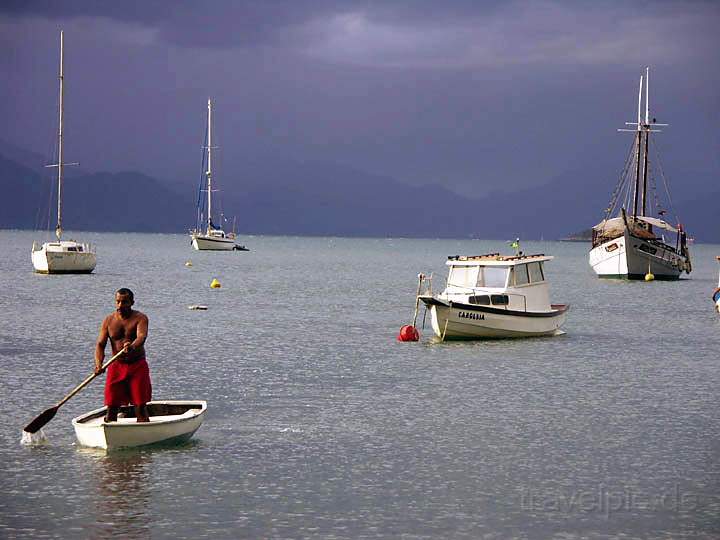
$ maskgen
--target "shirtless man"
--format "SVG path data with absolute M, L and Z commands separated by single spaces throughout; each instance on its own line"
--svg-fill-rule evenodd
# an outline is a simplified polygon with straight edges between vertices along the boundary
M 148 316 L 132 308 L 134 301 L 133 291 L 122 287 L 115 292 L 116 311 L 107 316 L 102 322 L 96 345 L 95 360 L 95 373 L 101 373 L 107 341 L 109 337 L 113 355 L 124 350 L 123 355 L 107 368 L 107 376 L 105 388 L 105 403 L 108 407 L 105 422 L 116 422 L 120 406 L 132 403 L 135 407 L 137 422 L 149 422 L 149 416 L 146 404 L 151 400 L 151 384 L 144 346 L 148 330 Z

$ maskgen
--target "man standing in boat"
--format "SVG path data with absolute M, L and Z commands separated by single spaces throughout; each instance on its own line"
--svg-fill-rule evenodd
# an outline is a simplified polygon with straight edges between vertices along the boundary
M 137 422 L 149 422 L 147 404 L 151 399 L 152 391 L 148 365 L 146 361 L 144 345 L 148 331 L 148 318 L 145 314 L 133 309 L 134 295 L 130 289 L 120 287 L 115 294 L 116 311 L 105 317 L 102 323 L 96 345 L 95 360 L 95 373 L 101 373 L 106 345 L 109 338 L 113 355 L 124 350 L 124 354 L 108 367 L 105 389 L 105 404 L 108 408 L 105 422 L 116 422 L 120 407 L 129 403 L 134 404 Z

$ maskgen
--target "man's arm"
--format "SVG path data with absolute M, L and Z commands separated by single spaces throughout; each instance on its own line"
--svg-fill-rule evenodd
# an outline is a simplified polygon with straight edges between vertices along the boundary
M 143 347 L 147 337 L 149 324 L 147 315 L 140 314 L 136 330 L 136 337 L 129 345 L 129 350 L 134 350 Z
M 108 328 L 108 320 L 106 317 L 102 322 L 96 343 L 95 354 L 95 372 L 100 373 L 105 355 L 105 348 L 109 337 Z

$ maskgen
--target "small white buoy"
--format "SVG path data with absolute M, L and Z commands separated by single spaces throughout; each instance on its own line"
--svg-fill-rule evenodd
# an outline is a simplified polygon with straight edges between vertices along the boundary
M 219 281 L 215 278 L 214 277 L 210 285 L 211 288 L 221 288 L 221 285 Z
M 185 266 L 188 267 L 192 267 L 193 265 L 191 261 L 189 260 L 185 262 Z

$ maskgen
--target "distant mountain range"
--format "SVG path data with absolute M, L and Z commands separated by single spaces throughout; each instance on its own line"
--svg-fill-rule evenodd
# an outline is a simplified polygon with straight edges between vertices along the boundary
M 241 177 L 231 178 L 225 173 L 219 183 L 223 191 L 218 201 L 231 222 L 236 215 L 238 233 L 245 234 L 482 238 L 489 239 L 558 239 L 591 226 L 601 219 L 613 186 L 587 170 L 567 173 L 547 184 L 513 193 L 492 193 L 477 199 L 463 197 L 437 185 L 414 187 L 390 178 L 369 174 L 336 164 L 282 160 L 259 160 L 245 164 Z M 138 172 L 98 173 L 90 174 L 75 170 L 64 184 L 64 226 L 74 230 L 148 232 L 185 232 L 194 225 L 197 186 L 171 185 Z M 0 228 L 53 229 L 55 224 L 55 202 L 50 194 L 54 182 L 50 169 L 41 169 L 42 159 L 27 151 L 18 158 L 3 155 L 8 146 L 0 144 Z M 686 229 L 699 241 L 720 242 L 716 203 L 720 198 L 720 191 L 696 194 L 676 205 L 679 215 L 684 216 Z

